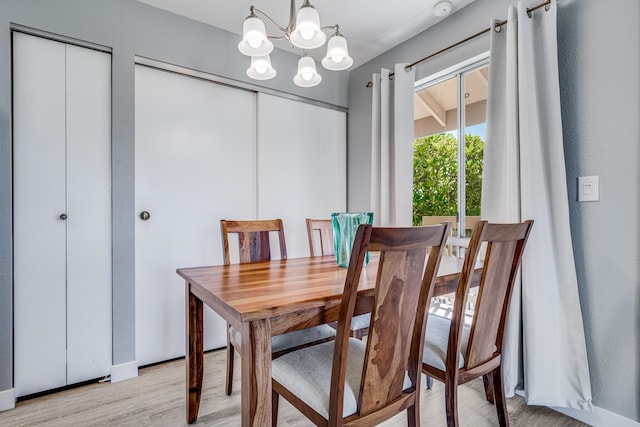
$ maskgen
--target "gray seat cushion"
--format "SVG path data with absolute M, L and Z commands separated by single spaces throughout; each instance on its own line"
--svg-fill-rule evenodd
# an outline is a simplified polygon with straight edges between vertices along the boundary
M 317 326 L 276 336 L 272 337 L 272 352 L 276 352 L 321 340 L 335 337 L 335 330 L 328 325 L 320 325 Z M 236 342 L 241 343 L 241 336 L 240 331 L 233 327 L 230 327 L 230 332 Z
M 335 341 L 331 341 L 292 352 L 272 361 L 272 377 L 321 415 L 327 419 L 329 405 L 331 376 Z M 366 343 L 350 337 L 347 361 L 347 367 L 345 379 L 343 416 L 344 418 L 357 412 L 357 399 L 360 387 L 362 371 L 366 349 Z M 409 388 L 412 384 L 405 373 L 404 389 Z
M 369 328 L 370 324 L 371 315 L 372 314 L 368 313 L 366 314 L 358 315 L 353 317 L 352 319 L 351 326 L 351 330 L 354 331 L 360 330 L 362 329 Z
M 449 338 L 450 319 L 435 315 L 428 315 L 427 328 L 425 336 L 425 343 L 423 351 L 423 362 L 428 365 L 432 366 L 443 371 L 445 370 L 445 363 L 447 351 L 447 347 Z M 461 348 L 461 354 L 459 360 L 459 368 L 464 367 L 464 356 L 466 353 L 470 332 L 470 327 L 465 324 L 463 330 Z

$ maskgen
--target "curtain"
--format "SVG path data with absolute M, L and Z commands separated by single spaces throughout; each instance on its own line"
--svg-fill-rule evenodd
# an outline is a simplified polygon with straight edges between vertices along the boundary
M 557 53 L 556 19 L 557 7 L 554 0 L 546 8 L 541 8 L 528 14 L 526 8 L 538 5 L 537 1 L 518 1 L 517 7 L 509 6 L 506 26 L 495 27 L 497 20 L 492 21 L 491 46 L 489 85 L 481 212 L 483 219 L 496 222 L 511 222 L 529 219 L 536 220 L 523 257 L 520 286 L 514 290 L 504 348 L 504 375 L 507 395 L 512 396 L 516 389 L 522 389 L 528 404 L 592 410 L 590 380 L 570 229 L 561 117 Z
M 372 81 L 372 138 L 371 161 L 371 210 L 374 214 L 374 225 L 379 226 L 412 226 L 413 174 L 413 142 L 414 138 L 413 119 L 413 105 L 415 70 L 405 70 L 406 64 L 395 64 L 393 80 L 389 79 L 390 70 L 382 69 L 380 74 L 374 74 Z

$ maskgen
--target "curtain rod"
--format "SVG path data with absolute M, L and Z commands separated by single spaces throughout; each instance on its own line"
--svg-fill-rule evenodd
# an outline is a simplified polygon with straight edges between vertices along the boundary
M 418 60 L 406 66 L 405 67 L 405 71 L 408 71 L 416 65 L 428 60 L 445 52 L 467 42 L 487 33 L 493 29 L 490 27 L 479 32 L 440 50 Z M 545 7 L 550 4 L 551 0 L 547 0 L 537 5 L 527 9 L 527 13 L 530 13 L 542 7 Z M 497 22 L 493 28 L 496 29 L 508 23 L 507 19 Z M 365 87 L 372 87 L 372 83 L 373 82 L 369 81 Z M 394 71 L 389 74 L 390 79 L 395 75 Z

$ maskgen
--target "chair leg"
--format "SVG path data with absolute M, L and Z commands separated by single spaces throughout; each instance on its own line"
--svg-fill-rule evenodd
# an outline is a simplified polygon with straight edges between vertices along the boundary
M 433 378 L 428 375 L 425 375 L 426 385 L 427 389 L 431 389 L 433 385 Z
M 362 330 L 352 330 L 350 335 L 352 335 L 350 336 L 359 340 L 362 340 L 363 336 Z
M 416 402 L 416 403 L 408 408 L 407 409 L 407 423 L 408 427 L 420 427 L 420 417 L 419 402 Z
M 276 391 L 272 391 L 272 427 L 276 427 L 277 425 L 278 416 L 279 400 L 279 395 Z
M 502 373 L 502 366 L 500 366 L 492 372 L 495 403 L 499 424 L 502 427 L 509 427 L 508 412 L 506 402 Z
M 493 372 L 492 374 L 491 372 L 484 375 L 483 376 L 483 382 L 487 401 L 492 404 L 495 404 L 494 394 L 493 377 Z
M 226 383 L 226 394 L 229 396 L 232 392 L 233 377 L 234 359 L 234 347 L 228 339 L 227 342 L 227 360 Z M 229 334 L 229 332 L 226 333 Z
M 447 422 L 447 427 L 458 427 L 457 395 L 457 384 L 455 378 L 445 378 L 445 406 Z

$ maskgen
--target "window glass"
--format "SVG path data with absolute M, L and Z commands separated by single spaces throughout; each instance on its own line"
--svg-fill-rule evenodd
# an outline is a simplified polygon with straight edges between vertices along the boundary
M 468 236 L 480 215 L 483 152 L 484 148 L 486 116 L 486 102 L 488 82 L 488 65 L 476 64 L 452 72 L 431 82 L 423 82 L 414 92 L 414 168 L 413 221 L 414 225 L 429 224 L 449 220 L 454 223 L 454 235 L 462 237 Z

